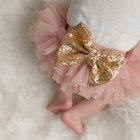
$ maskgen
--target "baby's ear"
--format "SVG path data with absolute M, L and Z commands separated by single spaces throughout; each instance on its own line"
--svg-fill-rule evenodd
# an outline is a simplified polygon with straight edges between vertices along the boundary
M 67 21 L 70 26 L 74 26 L 78 24 L 80 22 L 84 22 L 88 27 L 94 36 L 93 37 L 95 42 L 96 42 L 106 47 L 122 50 L 120 51 L 127 51 L 134 47 L 138 42 L 140 39 L 140 0 L 130 0 L 128 3 L 128 0 L 109 0 L 105 1 L 101 0 L 71 0 L 71 2 L 67 15 Z

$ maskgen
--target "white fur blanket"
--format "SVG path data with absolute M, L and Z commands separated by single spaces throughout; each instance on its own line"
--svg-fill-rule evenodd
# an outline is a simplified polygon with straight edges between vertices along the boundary
M 39 64 L 34 53 L 34 46 L 30 43 L 26 34 L 29 26 L 31 23 L 31 14 L 33 10 L 37 9 L 41 6 L 42 2 L 35 0 L 0 0 L 0 140 L 65 140 L 63 139 L 72 140 L 140 140 L 140 98 L 133 99 L 113 105 L 104 111 L 92 117 L 85 120 L 86 128 L 84 134 L 80 137 L 75 134 L 66 126 L 61 122 L 60 118 L 53 115 L 46 110 L 46 105 L 51 98 L 55 90 L 54 85 L 52 81 L 46 78 L 45 74 L 39 70 Z M 64 7 L 69 1 L 63 0 L 54 1 L 61 3 Z M 50 0 L 48 1 L 52 2 L 55 0 Z

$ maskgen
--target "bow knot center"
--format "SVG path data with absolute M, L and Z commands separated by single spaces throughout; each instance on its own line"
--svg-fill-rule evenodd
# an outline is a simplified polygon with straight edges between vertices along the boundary
M 85 57 L 85 58 L 90 66 L 93 66 L 100 58 L 101 52 L 98 50 L 92 47 L 90 47 L 89 52 Z

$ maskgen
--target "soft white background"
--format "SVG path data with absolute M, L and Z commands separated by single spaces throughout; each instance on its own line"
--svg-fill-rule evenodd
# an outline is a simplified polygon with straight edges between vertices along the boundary
M 42 3 L 41 0 L 0 0 L 0 140 L 66 140 L 64 139 L 71 140 L 140 140 L 140 98 L 137 98 L 123 102 L 113 105 L 103 112 L 99 113 L 91 118 L 85 120 L 86 125 L 86 129 L 84 134 L 80 137 L 76 135 L 68 128 L 63 124 L 59 118 L 53 115 L 46 110 L 46 105 L 51 98 L 55 90 L 53 82 L 51 80 L 47 80 L 44 73 L 39 70 L 39 64 L 34 53 L 34 46 L 30 43 L 26 34 L 28 27 L 31 23 L 31 14 L 34 9 L 39 9 Z M 58 0 L 64 7 L 63 1 L 66 3 L 66 0 Z M 53 0 L 49 0 L 52 2 Z

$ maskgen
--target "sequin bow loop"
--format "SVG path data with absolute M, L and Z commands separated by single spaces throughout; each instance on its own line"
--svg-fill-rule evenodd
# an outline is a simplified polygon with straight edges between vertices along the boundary
M 62 66 L 72 65 L 77 64 L 82 61 L 86 61 L 90 68 L 89 75 L 89 86 L 93 87 L 101 85 L 106 83 L 115 78 L 119 72 L 121 68 L 124 61 L 125 55 L 125 53 L 114 49 L 104 50 L 99 50 L 94 47 L 94 43 L 93 41 L 92 34 L 89 30 L 84 23 L 79 23 L 77 26 L 70 28 L 64 37 L 62 41 L 61 45 L 58 50 L 57 55 L 57 65 Z

